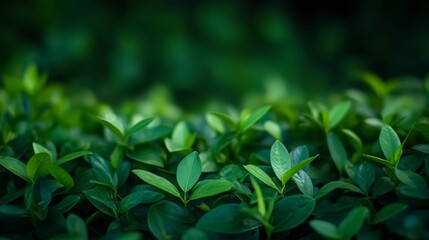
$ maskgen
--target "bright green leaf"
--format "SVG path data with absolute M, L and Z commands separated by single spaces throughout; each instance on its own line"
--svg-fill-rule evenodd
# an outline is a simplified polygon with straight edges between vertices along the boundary
M 73 187 L 74 187 L 75 184 L 73 179 L 67 171 L 60 167 L 55 165 L 51 165 L 49 169 L 49 173 L 60 183 L 66 188 L 69 189 Z
M 154 119 L 155 118 L 147 118 L 140 121 L 135 124 L 129 129 L 126 131 L 125 136 L 126 137 L 128 137 L 138 132 L 143 129 L 151 123 Z
M 379 138 L 380 145 L 385 156 L 387 160 L 394 164 L 398 161 L 399 157 L 397 151 L 399 151 L 401 146 L 401 143 L 399 138 L 395 131 L 388 125 L 385 125 L 382 129 L 380 133 Z
M 267 173 L 266 173 L 260 168 L 254 165 L 248 164 L 250 165 L 245 165 L 244 168 L 252 175 L 267 185 L 274 189 L 278 191 L 280 191 L 273 181 L 268 175 Z
M 194 151 L 185 157 L 179 164 L 177 168 L 177 175 L 176 175 L 178 183 L 180 187 L 185 193 L 191 189 L 195 184 L 198 180 L 201 174 L 202 170 L 201 160 L 200 159 L 198 153 Z
M 238 128 L 240 132 L 244 132 L 251 127 L 257 122 L 268 112 L 271 107 L 272 106 L 266 106 L 261 108 L 260 108 L 248 114 L 242 118 L 240 118 L 239 127 L 240 128 Z
M 44 152 L 33 155 L 27 163 L 26 168 L 27 174 L 29 178 L 33 181 L 42 176 L 44 176 L 48 174 L 51 166 L 51 159 L 49 154 Z
M 190 200 L 194 200 L 206 197 L 212 196 L 228 191 L 232 188 L 233 184 L 229 181 L 222 179 L 208 179 L 210 180 L 205 180 L 198 183 L 192 193 L 190 197 Z
M 5 168 L 11 172 L 15 175 L 23 179 L 28 182 L 30 182 L 31 181 L 27 174 L 26 167 L 26 166 L 24 163 L 17 159 L 11 157 L 5 156 L 0 156 L 0 165 L 1 165 Z
M 316 155 L 298 163 L 298 164 L 294 166 L 284 173 L 284 174 L 281 178 L 282 183 L 285 184 L 290 179 L 297 173 L 304 168 L 319 156 L 317 155 Z
M 133 170 L 131 171 L 141 179 L 149 184 L 158 188 L 179 198 L 181 198 L 180 194 L 177 188 L 170 182 L 166 179 L 162 177 L 156 175 L 148 171 L 142 170 L 138 169 L 140 170 Z
M 270 157 L 271 166 L 272 166 L 274 172 L 279 180 L 282 180 L 282 176 L 291 168 L 291 158 L 289 153 L 285 146 L 279 141 L 277 139 L 272 146 L 271 148 Z M 283 184 L 286 183 L 282 181 Z
M 92 152 L 88 151 L 76 151 L 78 152 L 73 152 L 65 155 L 59 158 L 54 164 L 59 165 L 63 164 L 70 161 L 83 156 L 86 155 L 92 154 Z
M 329 116 L 328 131 L 332 129 L 342 121 L 349 111 L 351 107 L 351 102 L 349 101 L 345 101 L 338 104 L 332 109 L 329 112 Z

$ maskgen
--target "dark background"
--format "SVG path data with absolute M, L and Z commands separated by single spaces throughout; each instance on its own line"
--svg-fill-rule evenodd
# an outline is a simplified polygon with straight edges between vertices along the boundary
M 310 95 L 357 85 L 356 71 L 364 70 L 373 72 L 385 79 L 406 75 L 412 75 L 421 79 L 427 75 L 429 63 L 429 1 L 379 1 L 375 0 L 327 1 L 290 0 L 286 1 L 76 1 L 37 0 L 23 4 L 18 1 L 2 1 L 0 10 L 0 74 L 21 74 L 27 65 L 34 62 L 43 70 L 49 72 L 50 81 L 66 82 L 73 89 L 90 88 L 104 101 L 114 104 L 134 96 L 144 95 L 154 86 L 161 84 L 166 85 L 180 106 L 193 107 L 207 99 L 220 99 L 236 105 L 246 93 L 262 91 L 264 84 L 274 79 L 284 82 L 288 89 Z

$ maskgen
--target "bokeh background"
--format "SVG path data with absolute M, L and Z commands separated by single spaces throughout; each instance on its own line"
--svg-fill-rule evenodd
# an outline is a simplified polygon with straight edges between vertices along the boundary
M 362 70 L 373 72 L 385 80 L 393 77 L 411 75 L 419 79 L 425 78 L 429 71 L 429 1 L 340 0 L 314 1 L 303 0 L 265 1 L 97 1 L 77 0 L 73 1 L 35 0 L 25 4 L 14 1 L 3 1 L 0 8 L 0 75 L 21 74 L 29 63 L 36 63 L 39 68 L 48 72 L 50 81 L 64 82 L 73 89 L 85 88 L 95 92 L 101 100 L 114 104 L 133 97 L 140 97 L 162 84 L 168 90 L 176 103 L 186 109 L 193 107 L 209 99 L 217 99 L 236 105 L 248 92 L 275 91 L 282 85 L 291 96 L 298 95 L 311 96 L 360 84 L 355 74 Z

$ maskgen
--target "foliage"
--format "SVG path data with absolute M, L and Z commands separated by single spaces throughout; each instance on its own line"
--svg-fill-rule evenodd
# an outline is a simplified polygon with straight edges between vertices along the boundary
M 150 116 L 131 106 L 114 109 L 98 102 L 71 98 L 61 86 L 46 83 L 46 74 L 39 74 L 35 67 L 30 67 L 22 78 L 4 78 L 0 94 L 0 178 L 4 184 L 0 191 L 0 235 L 5 238 L 76 239 L 100 238 L 109 239 L 257 239 L 261 238 L 282 239 L 315 239 L 323 237 L 331 239 L 390 238 L 424 239 L 429 237 L 428 204 L 429 149 L 428 94 L 422 85 L 411 93 L 403 90 L 406 83 L 400 82 L 388 88 L 380 88 L 378 80 L 365 79 L 370 89 L 348 91 L 342 101 L 325 102 L 310 102 L 308 111 L 296 106 L 286 115 L 282 104 L 273 102 L 257 109 L 214 111 L 172 119 L 167 115 Z M 424 96 L 425 103 L 411 104 L 418 94 Z

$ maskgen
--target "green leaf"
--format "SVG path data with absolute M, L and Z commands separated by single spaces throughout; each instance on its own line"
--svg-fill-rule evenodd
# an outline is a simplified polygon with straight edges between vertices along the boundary
M 318 233 L 324 237 L 328 239 L 342 239 L 341 235 L 338 232 L 337 227 L 333 224 L 329 222 L 320 220 L 313 220 L 309 222 L 309 225 Z
M 128 157 L 139 162 L 140 162 L 154 166 L 160 167 L 164 167 L 164 165 L 165 153 L 153 148 L 149 148 L 145 149 L 141 149 L 134 152 L 130 153 L 127 154 Z
M 349 101 L 345 101 L 336 105 L 334 108 L 329 111 L 329 122 L 327 128 L 328 131 L 332 129 L 342 121 L 349 111 L 351 107 L 351 102 Z
M 68 231 L 70 234 L 74 234 L 74 236 L 78 238 L 83 240 L 88 239 L 88 235 L 87 228 L 85 221 L 78 216 L 74 214 L 69 214 L 66 221 Z
M 125 136 L 126 137 L 128 137 L 138 132 L 143 129 L 151 123 L 154 119 L 155 118 L 147 118 L 140 121 L 135 124 L 129 129 L 126 131 Z
M 221 205 L 213 209 L 204 215 L 200 218 L 196 225 L 199 228 L 207 231 L 214 232 L 232 234 L 241 233 L 249 231 L 257 228 L 261 226 L 260 222 L 254 219 L 250 218 L 246 216 L 240 212 L 240 204 L 230 203 Z
M 179 164 L 177 168 L 177 175 L 176 175 L 178 183 L 180 187 L 185 193 L 191 189 L 196 183 L 201 175 L 202 169 L 201 161 L 197 152 L 194 151 L 185 157 Z
M 49 169 L 49 173 L 60 183 L 67 189 L 73 188 L 75 184 L 73 179 L 67 171 L 60 167 L 55 165 L 51 165 Z
M 49 154 L 44 152 L 33 155 L 27 163 L 26 168 L 27 174 L 29 178 L 33 181 L 42 176 L 49 174 L 49 170 L 51 166 L 51 159 Z
M 412 149 L 413 149 L 420 152 L 424 153 L 429 154 L 429 144 L 419 144 L 412 147 Z
M 272 188 L 278 191 L 280 191 L 273 181 L 268 175 L 267 173 L 266 173 L 260 168 L 254 165 L 248 164 L 250 165 L 245 165 L 244 167 L 248 172 L 261 181 Z
M 282 183 L 285 184 L 289 180 L 297 173 L 309 164 L 315 159 L 319 156 L 317 155 L 312 157 L 311 157 L 301 162 L 289 169 L 289 170 L 285 172 L 281 179 Z
M 302 195 L 291 195 L 293 196 L 288 196 L 282 199 L 275 204 L 272 217 L 273 217 L 272 222 L 273 226 L 275 227 L 274 232 L 278 232 L 285 231 L 292 229 L 303 223 L 312 213 L 314 209 L 315 205 L 315 200 L 310 197 Z
M 387 95 L 388 91 L 388 89 L 386 86 L 386 85 L 379 77 L 372 73 L 368 72 L 364 72 L 363 74 L 362 72 L 362 77 L 363 81 L 367 83 L 376 94 L 378 97 L 383 98 Z
M 144 191 L 139 191 L 133 192 L 129 194 L 119 202 L 119 209 L 120 213 L 124 214 L 136 206 L 143 203 L 151 203 L 156 202 L 165 197 L 161 194 L 153 191 L 147 190 L 142 190 Z
M 116 218 L 118 217 L 118 210 L 115 202 L 112 198 L 111 194 L 106 188 L 100 187 L 95 187 L 94 189 L 88 190 L 83 191 L 83 193 L 88 200 L 99 210 L 103 213 Z
M 54 164 L 59 165 L 63 164 L 75 159 L 83 156 L 92 154 L 92 152 L 88 151 L 76 151 L 78 152 L 73 152 L 65 155 L 59 158 Z
M 281 129 L 278 123 L 273 121 L 267 121 L 264 123 L 264 127 L 267 132 L 272 135 L 275 139 L 280 140 L 282 139 L 281 130 Z
M 236 123 L 235 122 L 232 118 L 225 114 L 217 112 L 209 112 L 208 114 L 212 115 L 220 119 L 227 124 L 232 128 L 235 127 Z
M 361 190 L 352 184 L 342 181 L 333 181 L 326 184 L 318 191 L 314 197 L 315 199 L 319 199 L 336 189 L 340 188 L 349 190 L 353 192 L 359 193 L 365 195 Z
M 293 179 L 296 184 L 302 193 L 306 194 L 304 195 L 313 196 L 314 194 L 314 189 L 313 184 L 310 177 L 309 176 L 305 171 L 301 170 L 293 176 Z
M 41 153 L 45 153 L 49 154 L 51 160 L 56 160 L 53 157 L 53 155 L 51 151 L 45 147 L 37 143 L 33 142 L 33 150 L 35 154 Z
M 186 222 L 186 219 L 189 214 L 188 210 L 173 203 L 168 201 L 161 201 L 156 203 L 150 208 L 147 219 L 149 228 L 152 234 L 154 234 L 157 239 L 178 239 L 179 237 L 189 226 Z
M 116 169 L 122 163 L 123 157 L 123 147 L 118 145 L 118 146 L 115 147 L 113 151 L 110 155 L 110 162 L 112 166 Z
M 285 146 L 279 141 L 277 139 L 272 146 L 271 148 L 270 159 L 271 165 L 274 171 L 274 172 L 279 180 L 282 180 L 282 176 L 290 169 L 291 169 L 291 158 L 289 153 Z M 282 181 L 283 185 L 284 184 L 286 183 Z
M 378 224 L 384 222 L 389 219 L 393 217 L 399 213 L 407 209 L 408 207 L 408 205 L 404 203 L 400 202 L 395 202 L 385 206 L 376 213 L 372 222 L 372 224 Z
M 357 167 L 356 172 L 355 179 L 360 188 L 364 193 L 368 194 L 371 186 L 375 179 L 375 171 L 372 165 L 366 162 L 364 162 Z
M 375 198 L 385 194 L 391 191 L 395 188 L 395 185 L 390 178 L 385 176 L 385 177 L 378 178 L 374 185 L 373 190 L 373 195 Z
M 177 188 L 170 182 L 166 179 L 162 177 L 156 175 L 148 171 L 142 170 L 133 170 L 131 171 L 141 179 L 149 184 L 158 188 L 162 190 L 179 198 L 181 198 L 180 194 Z
M 216 131 L 220 133 L 224 133 L 225 132 L 225 128 L 223 123 L 221 119 L 217 116 L 211 113 L 207 113 L 205 116 L 205 118 L 209 126 Z
M 72 213 L 67 216 L 67 228 L 68 232 L 77 238 L 83 240 L 88 239 L 88 232 L 85 221 L 83 219 L 76 215 Z
M 183 240 L 192 240 L 196 239 L 201 240 L 209 240 L 209 237 L 206 232 L 200 229 L 193 227 L 189 228 L 183 233 L 183 234 L 181 238 Z
M 395 131 L 388 125 L 384 125 L 380 133 L 379 138 L 380 145 L 385 156 L 388 161 L 394 164 L 399 160 L 399 156 L 397 155 L 397 151 L 400 151 L 401 143 L 399 138 Z
M 290 152 L 291 162 L 292 160 L 292 165 L 296 165 L 300 162 L 304 160 L 309 158 L 309 154 L 308 149 L 305 145 L 303 146 L 299 146 L 294 149 Z
M 396 176 L 399 180 L 401 182 L 407 185 L 415 187 L 422 190 L 426 190 L 427 192 L 427 184 L 425 179 L 420 175 L 416 173 L 409 171 L 403 171 L 399 169 L 396 168 L 395 171 Z
M 250 113 L 242 118 L 240 118 L 239 126 L 238 128 L 239 132 L 244 132 L 251 127 L 257 122 L 268 112 L 271 107 L 272 106 L 267 106 L 260 108 Z
M 58 204 L 53 207 L 56 210 L 60 213 L 65 213 L 72 209 L 81 199 L 81 196 L 77 195 L 67 195 L 69 196 L 64 197 Z
M 258 183 L 255 179 L 254 177 L 250 177 L 251 183 L 254 190 L 254 194 L 256 195 L 257 201 L 257 208 L 260 216 L 261 216 L 265 219 L 267 219 L 266 213 L 266 209 L 265 200 L 262 192 L 260 187 Z
M 337 135 L 331 132 L 332 133 L 328 133 L 327 139 L 329 151 L 332 159 L 336 167 L 341 175 L 344 171 L 345 166 L 347 161 L 348 160 L 346 151 L 343 145 Z
M 358 207 L 354 209 L 347 215 L 347 216 L 340 224 L 338 227 L 338 232 L 342 237 L 344 239 L 349 239 L 353 236 L 359 231 L 363 224 L 365 219 L 369 216 L 369 210 L 365 207 Z
M 232 188 L 233 184 L 229 181 L 222 179 L 208 179 L 210 180 L 205 180 L 198 183 L 192 193 L 190 197 L 190 200 L 194 200 L 206 197 L 212 196 L 228 191 Z
M 122 127 L 117 120 L 110 120 L 99 117 L 98 118 L 99 120 L 102 125 L 108 129 L 114 134 L 117 139 L 117 140 L 122 141 L 125 137 L 123 132 Z M 112 116 L 111 118 L 117 118 L 116 116 Z
M 395 167 L 393 166 L 395 165 L 390 162 L 384 159 L 377 157 L 369 155 L 363 154 L 363 157 L 373 162 L 375 162 L 383 165 L 387 167 L 391 168 Z
M 32 181 L 31 180 L 27 175 L 26 166 L 24 163 L 17 159 L 7 156 L 0 156 L 0 165 L 1 165 L 5 168 L 11 172 L 15 175 L 28 182 Z

